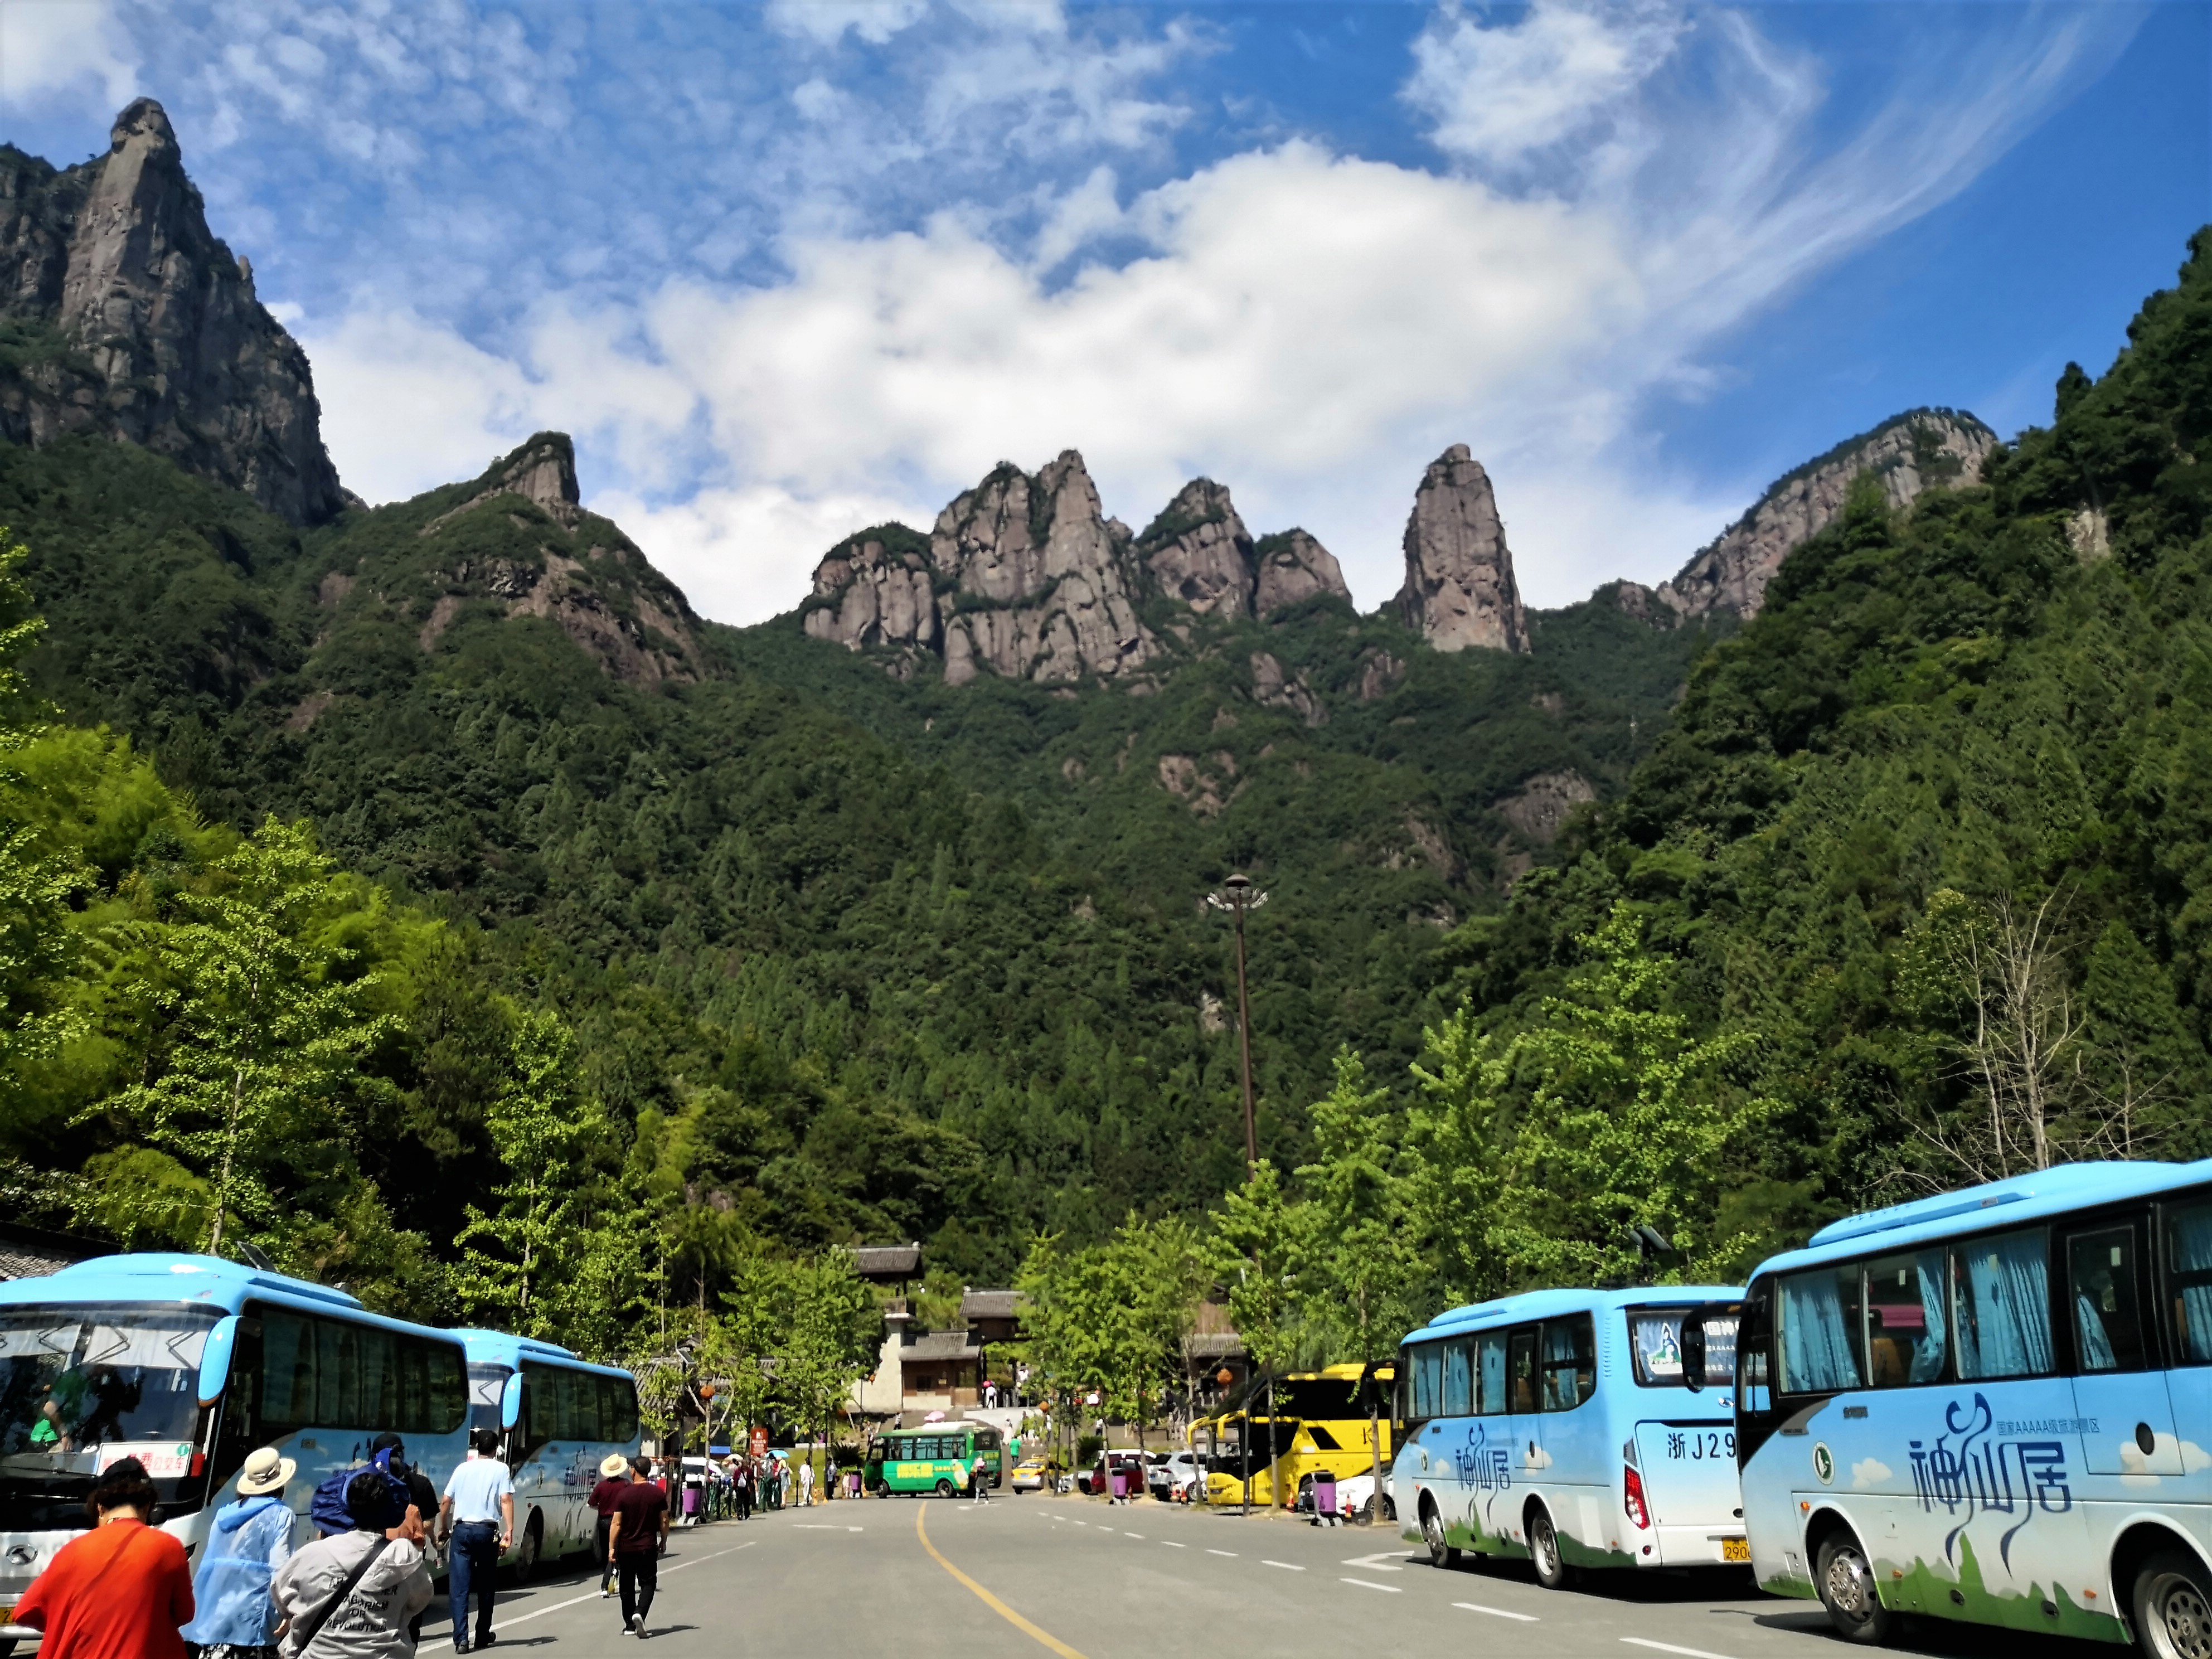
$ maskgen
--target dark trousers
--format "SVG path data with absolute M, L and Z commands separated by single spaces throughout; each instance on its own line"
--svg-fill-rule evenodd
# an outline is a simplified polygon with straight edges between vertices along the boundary
M 491 1634 L 496 1574 L 499 1558 L 499 1527 L 497 1522 L 467 1522 L 454 1527 L 448 1549 L 449 1599 L 455 1641 L 468 1639 L 467 1606 L 472 1588 L 477 1597 L 477 1640 Z
M 622 1613 L 624 1624 L 627 1627 L 633 1616 L 647 1617 L 657 1587 L 657 1553 L 652 1549 L 635 1553 L 618 1553 L 615 1559 L 618 1574 Z
M 597 1517 L 594 1537 L 593 1559 L 599 1570 L 601 1586 L 604 1590 L 612 1575 L 612 1565 L 609 1550 L 611 1518 L 603 1514 Z
M 735 1508 L 737 1517 L 742 1520 L 749 1518 L 752 1509 L 752 1492 L 750 1486 L 739 1486 L 734 1488 Z

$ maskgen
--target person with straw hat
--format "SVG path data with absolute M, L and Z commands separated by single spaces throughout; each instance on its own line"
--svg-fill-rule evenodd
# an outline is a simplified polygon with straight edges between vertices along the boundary
M 614 1453 L 604 1459 L 599 1467 L 601 1478 L 586 1499 L 587 1506 L 597 1514 L 593 1555 L 600 1571 L 599 1598 L 609 1598 L 616 1569 L 609 1548 L 611 1521 L 615 1501 L 630 1484 L 630 1467 L 624 1455 Z
M 249 1453 L 235 1482 L 237 1498 L 217 1511 L 193 1586 L 198 1613 L 181 1633 L 199 1659 L 274 1659 L 279 1613 L 271 1595 L 272 1580 L 290 1558 L 294 1513 L 283 1499 L 285 1487 L 296 1472 L 296 1463 L 269 1446 Z

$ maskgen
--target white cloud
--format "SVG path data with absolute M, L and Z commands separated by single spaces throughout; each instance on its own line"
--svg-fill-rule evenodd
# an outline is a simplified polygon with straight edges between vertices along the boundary
M 879 46 L 921 21 L 929 12 L 928 0 L 771 0 L 765 13 L 771 26 L 784 33 L 805 37 L 823 45 L 836 44 L 848 29 L 861 40 Z
M 935 508 L 889 495 L 846 492 L 805 499 L 773 485 L 704 490 L 679 504 L 654 506 L 628 489 L 607 489 L 589 497 L 590 509 L 619 523 L 657 567 L 678 583 L 698 612 L 736 625 L 761 621 L 790 609 L 805 592 L 804 575 L 823 552 L 854 531 L 892 520 L 927 527 Z M 793 572 L 799 572 L 802 584 L 794 591 Z
M 1882 1483 L 1893 1479 L 1893 1470 L 1878 1458 L 1869 1457 L 1851 1464 L 1852 1480 L 1850 1491 L 1880 1491 Z
M 97 101 L 106 112 L 120 109 L 137 90 L 140 66 L 127 34 L 106 0 L 18 0 L 0 6 L 0 105 L 19 105 L 72 95 Z

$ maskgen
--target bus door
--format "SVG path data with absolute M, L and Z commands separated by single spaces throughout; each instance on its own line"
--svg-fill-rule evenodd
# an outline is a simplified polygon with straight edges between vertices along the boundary
M 1541 1443 L 1540 1327 L 1531 1324 L 1513 1328 L 1507 1334 L 1508 1414 L 1504 1422 L 1510 1471 L 1516 1489 L 1504 1515 L 1508 1535 L 1525 1546 L 1522 1510 L 1528 1487 L 1542 1486 L 1547 1482 L 1547 1464 Z
M 1504 1329 L 1481 1331 L 1473 1340 L 1473 1378 L 1476 1417 L 1471 1427 L 1462 1474 L 1468 1490 L 1469 1526 L 1480 1547 L 1492 1548 L 1511 1540 L 1518 1525 L 1517 1493 L 1522 1480 L 1517 1472 L 1521 1460 L 1515 1437 L 1509 1387 L 1510 1336 Z
M 1620 1455 L 1610 1423 L 1596 1399 L 1597 1376 L 1593 1316 L 1586 1311 L 1546 1321 L 1541 1328 L 1539 1356 L 1539 1424 L 1541 1479 L 1549 1489 L 1554 1523 L 1559 1532 L 1595 1553 L 1619 1547 L 1623 1528 L 1611 1498 L 1614 1462 Z
M 2109 1475 L 2180 1475 L 2185 1472 L 2166 1375 L 2160 1367 L 2149 1314 L 2145 1218 L 2129 1218 L 2066 1231 L 2060 1237 L 2066 1281 L 2065 1299 L 2074 1345 L 2075 1413 L 2081 1422 L 2084 1468 L 2090 1474 Z

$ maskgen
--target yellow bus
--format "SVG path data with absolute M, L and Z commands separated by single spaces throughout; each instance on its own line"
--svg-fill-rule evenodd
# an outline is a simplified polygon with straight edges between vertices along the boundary
M 1193 1426 L 1193 1445 L 1204 1443 L 1207 1455 L 1206 1497 L 1210 1504 L 1293 1506 L 1317 1474 L 1326 1471 L 1340 1483 L 1372 1474 L 1376 1459 L 1361 1385 L 1370 1368 L 1352 1363 L 1276 1378 L 1271 1389 L 1265 1381 L 1255 1381 L 1246 1392 L 1243 1406 Z M 1386 1480 L 1393 1455 L 1388 1405 L 1373 1421 Z M 1387 1402 L 1395 1378 L 1395 1366 L 1385 1361 L 1372 1369 L 1378 1398 Z M 1242 1477 L 1246 1466 L 1242 1437 L 1249 1434 L 1251 1491 L 1247 1499 Z

